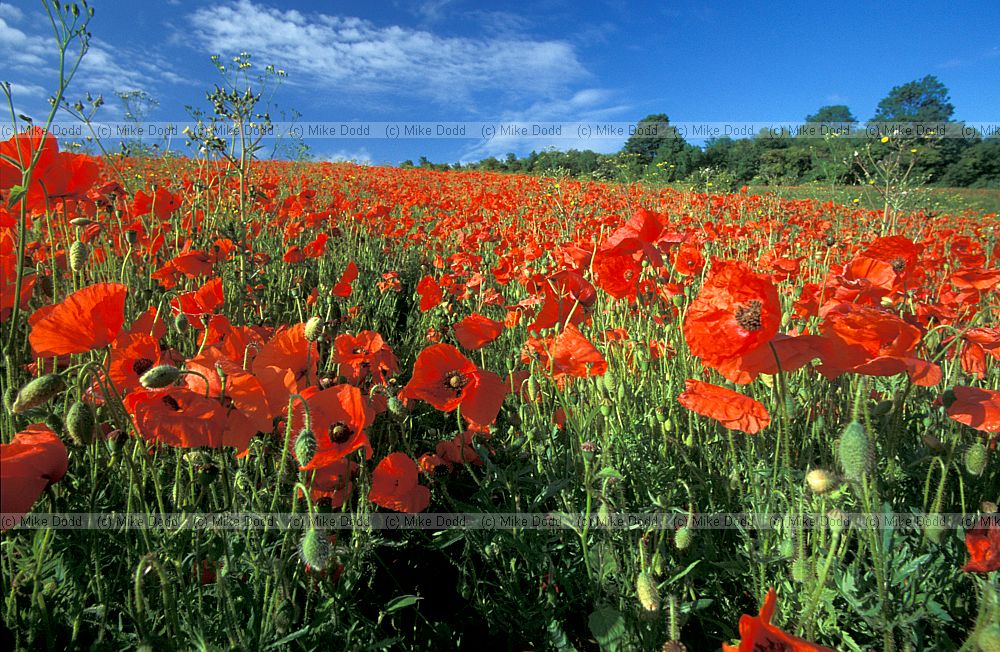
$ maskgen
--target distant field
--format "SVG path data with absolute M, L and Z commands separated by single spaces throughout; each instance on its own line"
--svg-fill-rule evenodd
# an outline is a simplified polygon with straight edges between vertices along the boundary
M 960 212 L 968 209 L 984 213 L 1000 213 L 1000 190 L 990 189 L 950 188 L 922 188 L 915 191 L 906 208 L 914 210 L 924 209 L 929 211 L 950 212 Z M 750 192 L 758 194 L 772 193 L 782 198 L 793 199 L 812 198 L 823 202 L 830 201 L 843 204 L 852 204 L 856 198 L 860 206 L 871 209 L 882 208 L 882 198 L 872 189 L 862 186 L 840 186 L 834 187 L 813 185 L 793 186 L 780 186 L 750 185 Z

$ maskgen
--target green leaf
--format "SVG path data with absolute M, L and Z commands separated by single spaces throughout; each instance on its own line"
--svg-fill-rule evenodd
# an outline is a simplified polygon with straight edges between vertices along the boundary
M 618 649 L 625 634 L 625 624 L 622 615 L 616 610 L 610 607 L 603 607 L 593 612 L 589 618 L 588 623 L 591 632 L 603 649 Z
M 7 207 L 11 208 L 21 200 L 27 194 L 27 187 L 16 185 L 10 188 L 10 192 L 7 203 Z
M 696 560 L 690 564 L 682 571 L 667 581 L 667 585 L 671 584 L 682 578 L 692 571 L 700 562 L 702 560 Z
M 401 609 L 414 605 L 423 598 L 413 595 L 402 595 L 391 600 L 386 606 L 384 612 L 385 614 L 389 614 Z

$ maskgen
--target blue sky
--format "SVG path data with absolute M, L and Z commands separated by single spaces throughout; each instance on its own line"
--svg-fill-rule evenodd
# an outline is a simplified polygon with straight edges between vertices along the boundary
M 531 3 L 497 2 L 489 6 L 467 0 L 372 2 L 276 2 L 272 0 L 234 0 L 134 2 L 93 0 L 92 46 L 68 96 L 103 93 L 108 102 L 98 118 L 118 120 L 122 111 L 112 92 L 142 88 L 160 101 L 150 120 L 186 122 L 185 104 L 206 107 L 204 92 L 220 79 L 208 57 L 216 52 L 225 58 L 248 50 L 258 66 L 273 63 L 289 74 L 274 99 L 279 108 L 298 110 L 306 121 L 575 121 L 579 120 L 636 121 L 650 113 L 666 113 L 672 121 L 796 121 L 825 104 L 847 104 L 858 119 L 868 119 L 891 87 L 933 73 L 948 87 L 957 118 L 974 121 L 1000 121 L 1000 38 L 985 3 L 885 3 L 845 2 L 803 9 L 798 2 L 773 2 L 756 8 L 745 2 L 628 2 L 613 0 L 542 0 Z M 14 83 L 16 108 L 36 118 L 41 118 L 54 82 L 54 50 L 50 28 L 39 3 L 29 0 L 2 1 L 0 9 L 0 78 Z M 501 139 L 317 139 L 308 141 L 313 155 L 321 159 L 349 158 L 391 164 L 425 155 L 433 161 L 471 160 L 512 151 L 520 155 L 549 145 L 617 151 L 625 139 L 605 141 L 556 140 L 530 136 Z

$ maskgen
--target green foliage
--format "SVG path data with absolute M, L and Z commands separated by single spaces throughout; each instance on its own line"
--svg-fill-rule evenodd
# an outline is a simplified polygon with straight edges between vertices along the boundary
M 921 79 L 912 81 L 902 85 L 893 87 L 889 94 L 879 102 L 873 121 L 904 122 L 933 122 L 950 120 L 955 110 L 949 99 L 947 88 L 932 74 Z

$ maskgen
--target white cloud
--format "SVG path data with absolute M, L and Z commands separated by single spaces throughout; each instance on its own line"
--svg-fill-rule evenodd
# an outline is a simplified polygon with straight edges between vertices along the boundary
M 23 12 L 16 7 L 8 3 L 4 3 L 0 2 L 0 18 L 16 22 L 20 21 L 23 17 Z
M 323 155 L 319 158 L 323 161 L 335 163 L 342 162 L 352 162 L 361 165 L 371 165 L 373 161 L 371 154 L 364 147 L 354 151 L 341 150 L 331 153 Z
M 0 49 L 7 52 L 9 65 L 13 68 L 26 69 L 43 65 L 50 49 L 48 40 L 42 37 L 29 35 L 9 24 L 5 18 L 0 15 Z
M 320 14 L 305 15 L 295 10 L 284 11 L 254 4 L 248 0 L 239 1 L 198 9 L 191 17 L 194 34 L 202 45 L 225 56 L 248 50 L 261 62 L 273 63 L 289 71 L 289 83 L 315 88 L 326 87 L 332 97 L 345 93 L 383 96 L 408 94 L 428 97 L 443 105 L 470 104 L 475 94 L 500 91 L 512 97 L 555 97 L 566 92 L 569 83 L 588 77 L 571 44 L 557 40 L 540 40 L 508 33 L 482 38 L 445 36 L 400 25 L 381 26 L 359 18 Z
M 608 89 L 588 88 L 577 92 L 568 99 L 535 103 L 525 110 L 505 112 L 498 121 L 529 126 L 536 123 L 561 122 L 600 122 L 619 121 L 633 109 L 629 105 L 613 103 L 614 96 Z M 619 150 L 626 139 L 586 138 L 574 129 L 567 129 L 565 125 L 560 136 L 540 136 L 524 135 L 498 136 L 473 146 L 462 155 L 462 163 L 474 161 L 491 156 L 501 156 L 509 152 L 541 151 L 548 147 L 563 151 L 571 149 L 583 150 L 587 149 L 602 153 L 611 153 Z

